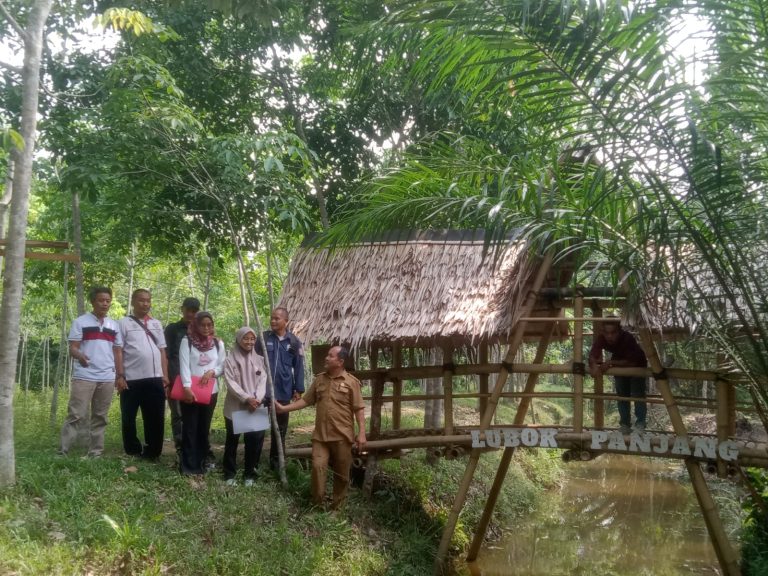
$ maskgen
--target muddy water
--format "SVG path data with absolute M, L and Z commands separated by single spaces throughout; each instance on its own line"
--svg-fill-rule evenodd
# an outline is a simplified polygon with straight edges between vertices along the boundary
M 703 576 L 720 574 L 716 558 L 691 487 L 679 473 L 679 465 L 658 459 L 605 455 L 596 461 L 568 465 L 566 482 L 559 490 L 554 490 L 541 508 L 513 527 L 508 527 L 502 540 L 482 550 L 477 562 L 470 568 L 472 574 L 487 576 L 577 576 Z

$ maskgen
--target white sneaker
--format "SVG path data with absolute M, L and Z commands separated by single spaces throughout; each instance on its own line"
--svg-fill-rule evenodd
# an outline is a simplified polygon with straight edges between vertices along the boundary
M 252 487 L 254 484 L 254 479 L 250 478 L 246 479 L 245 478 L 244 485 L 246 487 Z
M 226 485 L 229 486 L 237 486 L 237 482 L 235 478 L 230 478 L 226 480 Z

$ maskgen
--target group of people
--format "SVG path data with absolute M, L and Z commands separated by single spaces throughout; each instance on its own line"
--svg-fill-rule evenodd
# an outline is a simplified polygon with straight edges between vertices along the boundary
M 366 445 L 364 408 L 360 382 L 344 369 L 350 351 L 340 346 L 331 347 L 325 360 L 326 371 L 316 376 L 307 394 L 304 387 L 304 349 L 298 338 L 288 330 L 289 314 L 285 308 L 277 308 L 271 312 L 270 329 L 263 334 L 264 348 L 255 331 L 245 325 L 235 333 L 235 343 L 229 354 L 216 334 L 213 314 L 200 310 L 200 301 L 192 297 L 183 300 L 180 320 L 163 328 L 161 322 L 150 316 L 151 292 L 140 288 L 131 295 L 132 313 L 117 321 L 107 317 L 112 301 L 112 290 L 107 287 L 94 287 L 88 294 L 93 310 L 75 319 L 69 334 L 69 353 L 75 361 L 67 416 L 62 427 L 59 453 L 66 456 L 75 445 L 82 427 L 89 425 L 88 457 L 102 456 L 107 417 L 115 389 L 119 394 L 123 448 L 126 454 L 157 462 L 163 450 L 166 399 L 170 407 L 172 432 L 182 475 L 199 475 L 216 467 L 209 440 L 210 428 L 218 400 L 220 376 L 227 389 L 223 410 L 226 432 L 222 469 L 226 482 L 234 485 L 237 481 L 237 456 L 240 434 L 235 432 L 232 415 L 239 411 L 253 412 L 262 407 L 274 409 L 283 451 L 291 411 L 316 405 L 316 423 L 312 441 L 312 495 L 314 504 L 323 505 L 328 467 L 334 476 L 332 508 L 337 508 L 346 500 L 353 445 L 362 451 Z M 266 430 L 244 432 L 244 485 L 252 485 L 256 478 Z M 272 433 L 269 459 L 272 470 L 278 467 L 278 437 Z M 139 441 L 136 421 L 139 410 L 142 414 L 144 442 Z M 267 363 L 272 376 L 274 399 L 268 388 Z M 176 381 L 178 393 L 170 394 Z
M 291 411 L 316 406 L 316 419 L 312 442 L 312 495 L 314 504 L 323 505 L 328 467 L 335 477 L 331 508 L 337 508 L 346 500 L 353 447 L 363 452 L 366 445 L 364 404 L 359 381 L 344 369 L 350 350 L 339 346 L 330 347 L 324 362 L 326 371 L 317 375 L 306 395 L 304 385 L 304 349 L 298 338 L 287 329 L 290 314 L 284 307 L 272 311 L 269 330 L 263 333 L 264 347 L 254 331 L 245 325 L 235 333 L 235 343 L 229 354 L 216 334 L 213 314 L 201 310 L 197 298 L 186 298 L 181 305 L 182 319 L 165 327 L 151 315 L 151 293 L 143 288 L 133 292 L 131 300 L 132 313 L 117 321 L 107 317 L 112 301 L 111 288 L 94 287 L 89 294 L 92 311 L 76 318 L 69 333 L 69 353 L 75 362 L 67 416 L 61 430 L 60 454 L 66 455 L 76 443 L 82 426 L 89 422 L 88 457 L 102 456 L 107 417 L 115 389 L 119 393 L 123 447 L 126 454 L 155 462 L 161 455 L 164 441 L 166 398 L 171 410 L 173 435 L 182 475 L 199 475 L 216 466 L 208 437 L 219 393 L 219 380 L 222 376 L 227 389 L 223 412 L 226 432 L 223 462 L 223 474 L 229 484 L 236 484 L 239 434 L 234 431 L 233 416 L 237 411 L 253 412 L 262 407 L 273 408 L 283 449 Z M 613 367 L 645 367 L 648 359 L 634 337 L 620 327 L 619 319 L 607 319 L 594 340 L 589 356 L 590 372 L 596 376 Z M 645 379 L 641 377 L 615 376 L 621 432 L 628 435 L 632 430 L 629 398 L 635 399 L 635 431 L 646 429 Z M 244 432 L 244 484 L 252 485 L 256 477 L 266 430 Z M 271 434 L 270 468 L 278 468 L 278 437 Z M 142 412 L 144 443 L 139 440 L 135 418 Z M 176 399 L 171 398 L 172 385 L 178 379 L 181 387 Z M 274 398 L 268 389 L 267 364 L 272 375 Z M 205 402 L 197 395 L 208 387 L 211 395 Z M 603 351 L 612 353 L 609 360 L 603 361 Z

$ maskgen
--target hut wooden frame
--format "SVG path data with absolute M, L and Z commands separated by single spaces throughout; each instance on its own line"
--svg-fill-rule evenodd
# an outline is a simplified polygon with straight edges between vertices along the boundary
M 442 575 L 451 540 L 479 461 L 488 448 L 471 448 L 471 430 L 488 431 L 501 398 L 520 399 L 512 426 L 524 427 L 533 398 L 571 398 L 574 406 L 572 427 L 558 429 L 557 445 L 591 459 L 611 450 L 591 450 L 588 429 L 605 429 L 605 403 L 620 397 L 604 393 L 603 377 L 594 378 L 591 392 L 585 385 L 584 323 L 601 323 L 603 307 L 620 307 L 626 295 L 607 287 L 568 289 L 573 272 L 566 266 L 554 264 L 550 253 L 532 259 L 522 249 L 512 253 L 510 260 L 499 264 L 503 280 L 517 279 L 508 294 L 490 293 L 484 302 L 474 301 L 474 311 L 500 303 L 508 318 L 498 319 L 492 329 L 482 330 L 478 321 L 466 322 L 466 333 L 455 330 L 440 334 L 441 320 L 436 319 L 433 332 L 420 333 L 398 328 L 393 322 L 378 330 L 376 310 L 354 318 L 354 302 L 362 292 L 327 302 L 325 311 L 318 310 L 330 292 L 322 290 L 324 283 L 362 278 L 376 266 L 375 258 L 386 258 L 388 249 L 404 248 L 412 257 L 418 246 L 434 251 L 440 243 L 432 236 L 412 233 L 406 238 L 365 245 L 369 255 L 352 259 L 340 249 L 335 256 L 329 251 L 303 247 L 292 264 L 280 304 L 291 311 L 293 330 L 308 343 L 345 344 L 357 350 L 367 348 L 370 368 L 355 370 L 355 375 L 371 388 L 367 455 L 356 464 L 366 466 L 364 489 L 370 493 L 378 459 L 399 456 L 403 449 L 425 447 L 449 458 L 467 454 L 467 465 L 446 523 L 435 560 L 435 573 Z M 653 377 L 659 394 L 647 396 L 647 403 L 665 405 L 675 436 L 689 436 L 679 407 L 691 407 L 715 411 L 718 443 L 735 437 L 736 411 L 750 411 L 754 407 L 736 403 L 735 389 L 743 380 L 740 375 L 712 370 L 668 368 L 662 365 L 653 340 L 661 335 L 647 326 L 639 327 L 638 338 L 649 359 L 650 369 L 613 368 L 607 374 Z M 701 458 L 692 456 L 683 458 L 723 573 L 727 576 L 740 575 L 737 556 L 728 539 L 701 467 Z M 403 404 L 431 399 L 443 400 L 444 427 L 436 429 L 401 429 Z M 468 561 L 476 559 L 515 449 L 502 447 L 503 453 L 487 502 L 467 555 Z M 712 399 L 674 395 L 669 379 L 715 382 L 716 398 Z M 453 420 L 453 400 L 474 397 L 478 403 L 478 420 L 475 426 L 456 426 Z M 405 366 L 403 360 L 414 347 L 442 347 L 444 361 L 441 365 Z M 539 374 L 572 374 L 572 393 L 536 393 Z M 768 467 L 768 445 L 748 441 L 740 451 L 736 465 Z M 567 338 L 573 341 L 574 359 L 563 364 L 543 364 L 550 342 Z M 442 378 L 443 394 L 404 394 L 404 380 Z M 470 245 L 475 252 L 470 266 L 477 266 L 478 232 L 456 240 L 443 235 L 441 245 L 455 256 Z M 398 292 L 397 274 L 368 280 L 384 282 L 375 295 L 385 307 L 393 302 L 390 292 Z M 522 341 L 538 342 L 533 363 L 513 363 Z M 477 374 L 478 392 L 457 392 L 452 388 L 455 377 Z M 527 375 L 523 392 L 504 392 L 505 383 L 512 372 Z M 470 346 L 476 351 L 477 363 L 455 363 L 455 349 Z M 500 362 L 489 362 L 489 345 L 507 344 L 507 356 Z M 735 468 L 719 459 L 708 463 L 723 477 Z M 476 281 L 492 291 L 499 289 L 498 279 L 479 277 Z M 386 404 L 391 404 L 391 426 L 384 430 L 382 414 Z M 288 448 L 287 456 L 309 456 L 310 448 Z M 664 338 L 685 336 L 680 327 L 664 331 Z M 382 367 L 379 362 L 385 349 L 392 356 L 391 366 Z M 591 421 L 585 416 L 584 402 L 594 403 Z M 436 291 L 446 301 L 460 295 Z M 489 375 L 498 375 L 492 390 L 489 385 Z M 653 456 L 680 458 L 669 452 Z
M 34 260 L 51 261 L 78 262 L 80 259 L 78 254 L 69 252 L 71 246 L 69 242 L 63 241 L 52 241 L 26 240 L 25 245 L 25 258 Z M 6 252 L 7 240 L 0 239 L 0 257 L 4 257 Z M 55 252 L 40 252 L 39 249 L 49 249 L 57 251 Z

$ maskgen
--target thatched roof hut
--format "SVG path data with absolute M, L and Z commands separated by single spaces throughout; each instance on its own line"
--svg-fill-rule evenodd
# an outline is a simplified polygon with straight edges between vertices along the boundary
M 507 341 L 520 315 L 520 308 L 539 261 L 531 257 L 523 242 L 509 243 L 495 257 L 485 249 L 483 231 L 430 231 L 426 232 L 400 232 L 380 241 L 363 243 L 333 250 L 317 248 L 305 243 L 294 257 L 280 302 L 291 314 L 291 329 L 306 343 L 345 343 L 355 348 L 372 344 L 386 345 L 395 342 L 408 346 L 435 346 L 450 342 L 454 346 Z M 570 278 L 570 271 L 552 269 L 545 285 L 553 287 L 565 286 Z M 551 316 L 561 313 L 542 300 L 537 306 L 534 315 Z M 543 323 L 530 324 L 526 338 L 536 339 L 544 328 Z M 567 323 L 558 324 L 555 338 L 568 335 Z

